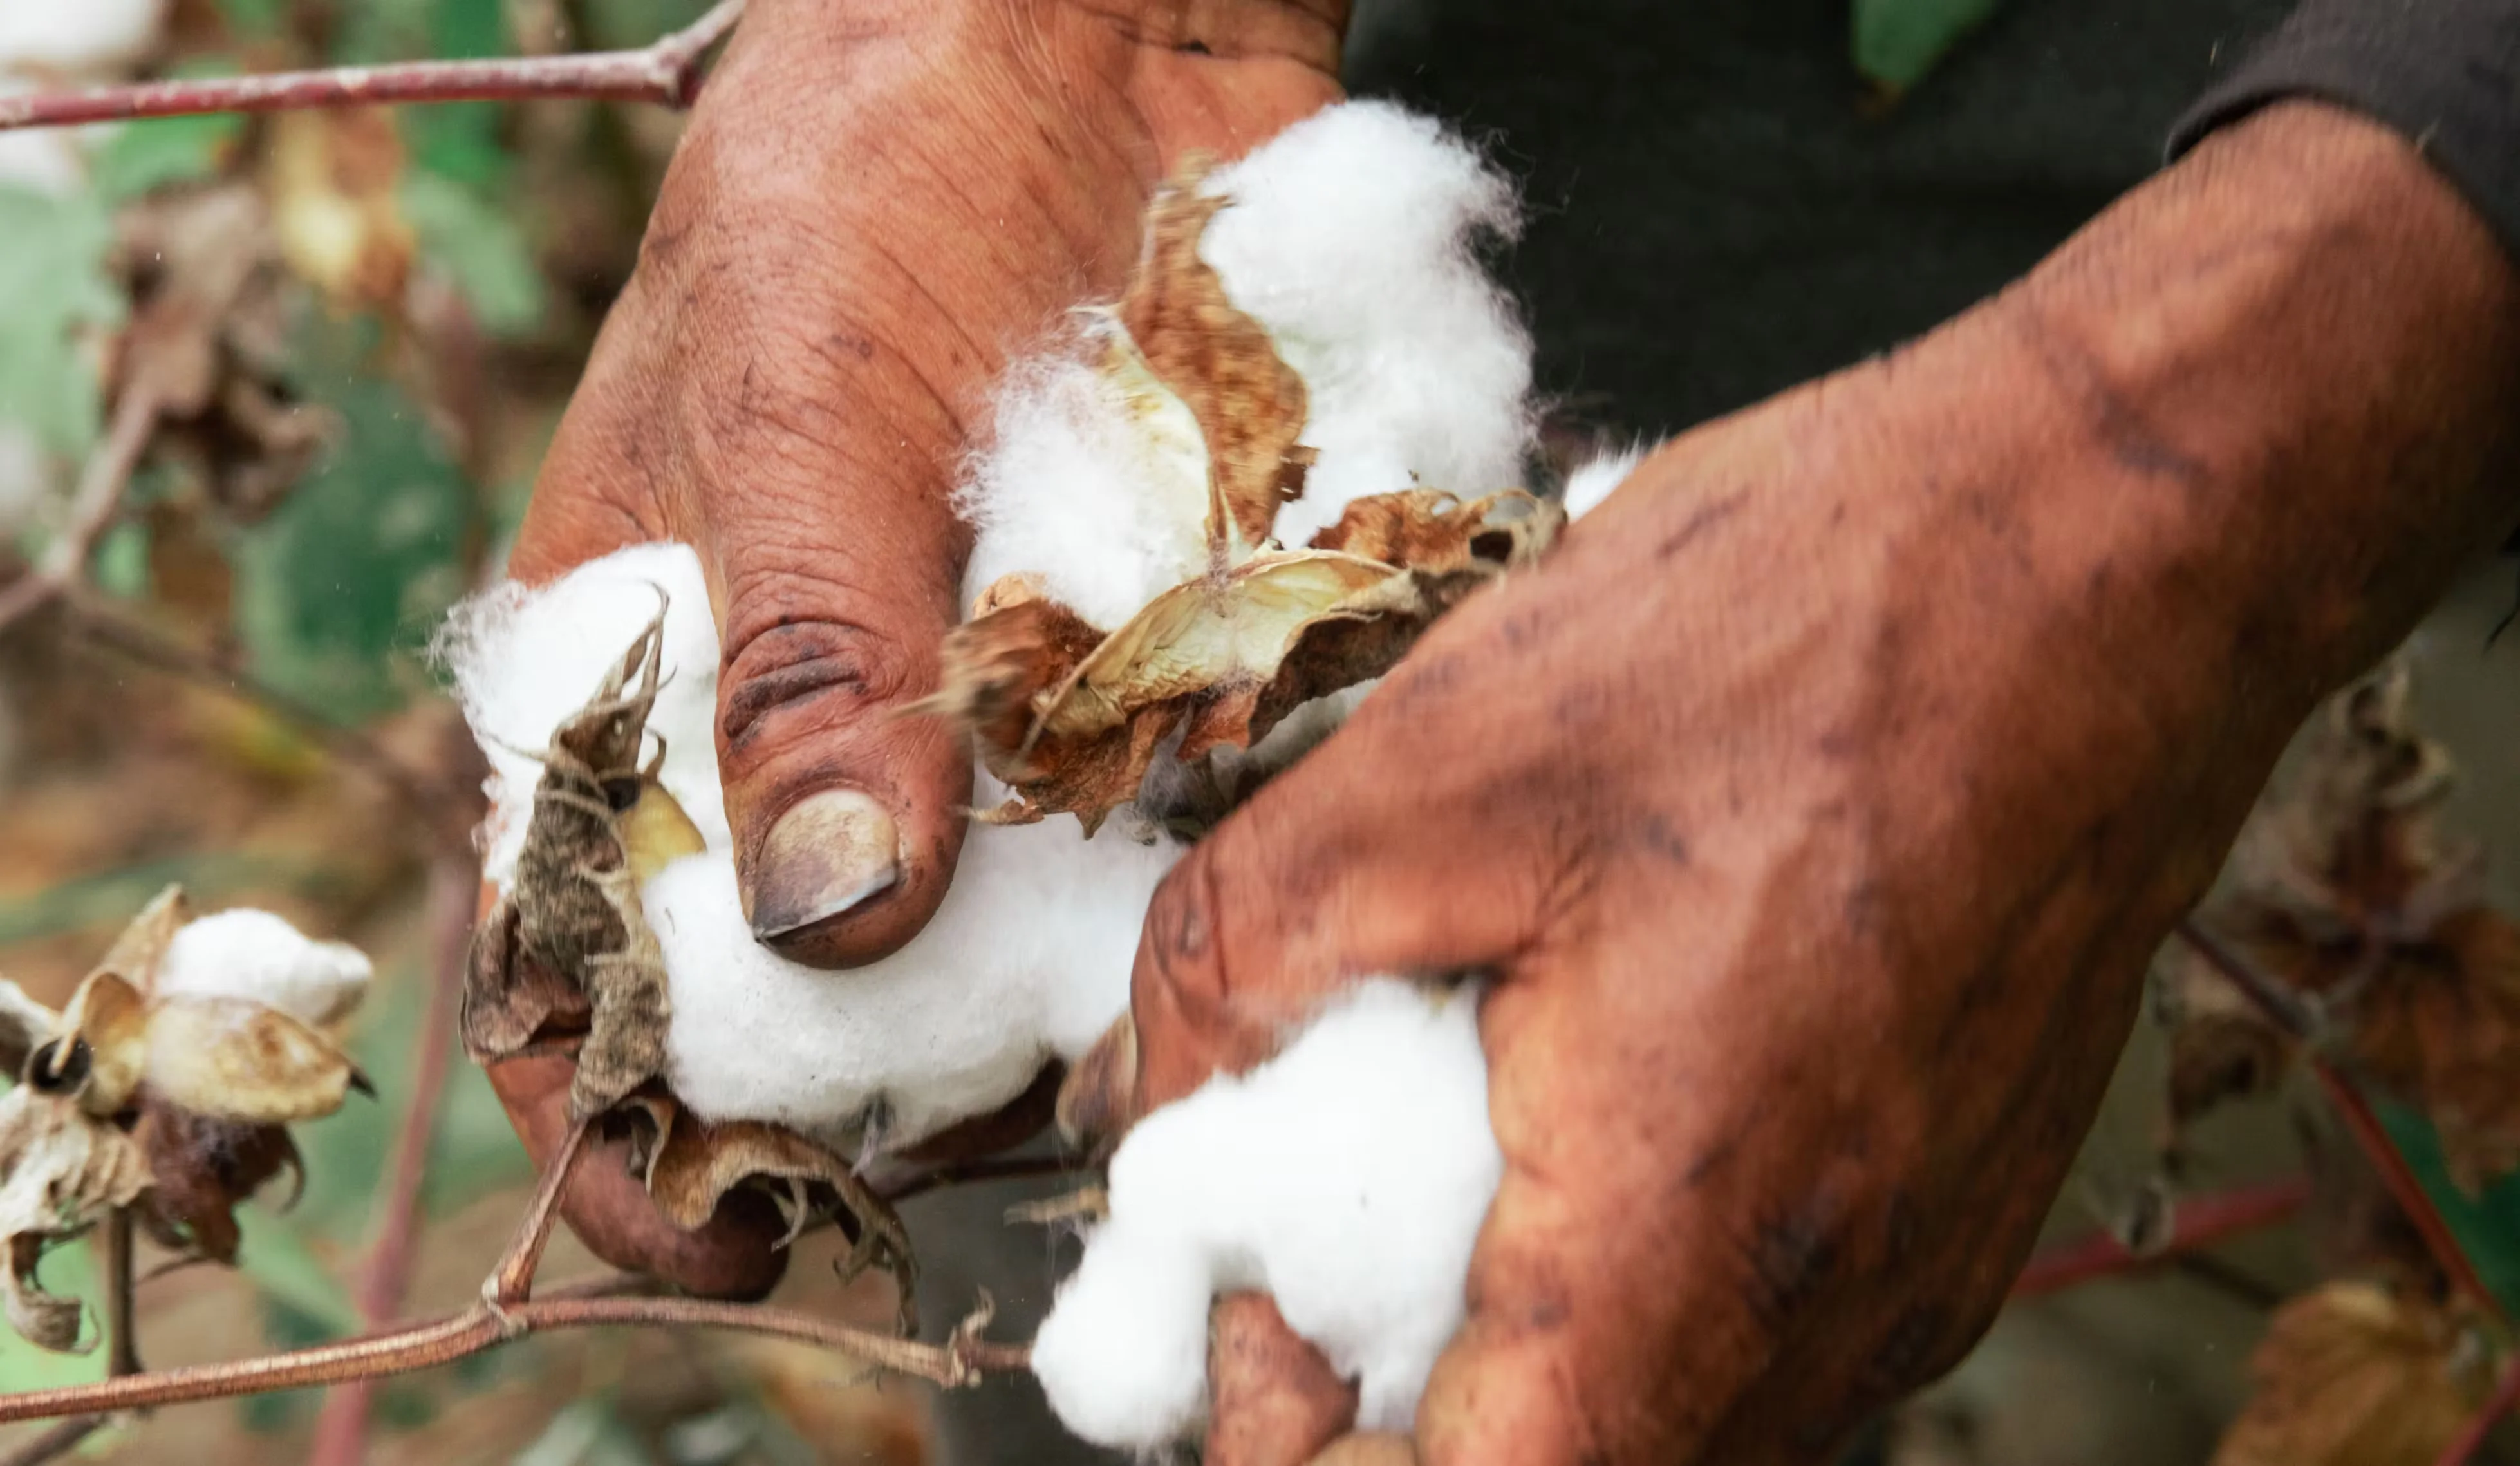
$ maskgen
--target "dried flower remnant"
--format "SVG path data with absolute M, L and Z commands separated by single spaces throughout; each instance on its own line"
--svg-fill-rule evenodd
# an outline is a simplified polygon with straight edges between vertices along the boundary
M 296 973 L 315 951 L 338 980 L 322 985 L 320 1021 L 346 1013 L 366 976 L 365 959 L 337 944 L 308 942 L 276 917 L 246 926 L 258 940 L 201 943 L 178 965 L 169 962 L 190 918 L 183 892 L 171 886 L 136 916 L 58 1016 L 0 982 L 0 1056 L 20 1057 L 22 1082 L 0 1100 L 0 1235 L 8 1238 L 8 1318 L 24 1338 L 50 1350 L 80 1349 L 80 1306 L 41 1291 L 35 1269 L 49 1244 L 80 1235 L 114 1210 L 129 1208 L 166 1245 L 221 1261 L 233 1260 L 239 1239 L 231 1208 L 299 1159 L 284 1123 L 330 1114 L 365 1079 L 316 1023 L 248 993 L 275 973 Z M 248 969 L 242 977 L 203 970 L 202 956 Z M 280 1002 L 304 999 L 315 987 L 267 987 Z
M 2369 1283 L 2340 1280 L 2295 1300 L 2278 1311 L 2250 1363 L 2255 1393 L 2213 1458 L 2213 1466 L 2433 1466 L 2485 1397 L 2496 1371 L 2481 1334 L 2442 1305 Z
M 2412 722 L 2410 677 L 2403 661 L 2394 661 L 2336 695 L 2312 722 L 2299 774 L 2253 818 L 2234 856 L 2232 889 L 2203 909 L 2203 920 L 2301 1003 L 2322 1046 L 2425 1112 L 2441 1133 L 2453 1179 L 2470 1191 L 2520 1164 L 2520 928 L 2484 902 L 2481 851 L 2444 836 L 2438 816 L 2453 782 L 2450 757 Z M 2271 1088 L 2295 1044 L 2204 965 L 2187 956 L 2175 969 L 2173 1118 L 2182 1124 L 2225 1095 Z

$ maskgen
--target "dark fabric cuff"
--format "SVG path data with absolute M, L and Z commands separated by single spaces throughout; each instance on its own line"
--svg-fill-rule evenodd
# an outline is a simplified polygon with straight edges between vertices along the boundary
M 2479 210 L 2515 258 L 2520 260 L 2520 0 L 2304 0 L 2288 21 L 2221 77 L 2174 128 L 2168 154 L 2174 160 L 2214 129 L 2270 103 L 2290 98 L 2318 99 L 2361 112 L 2403 133 Z

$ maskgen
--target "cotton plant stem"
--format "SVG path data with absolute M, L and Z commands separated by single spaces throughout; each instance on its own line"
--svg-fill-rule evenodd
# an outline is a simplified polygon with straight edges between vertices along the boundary
M 157 427 L 159 406 L 155 392 L 136 387 L 119 401 L 104 441 L 84 465 L 72 498 L 68 522 L 35 565 L 0 590 L 0 633 L 83 583 L 87 562 L 118 515 L 124 492 Z
M 0 130 L 220 113 L 250 113 L 404 103 L 590 97 L 687 108 L 698 92 L 704 54 L 731 30 L 744 9 L 744 0 L 724 0 L 694 23 L 640 50 L 468 61 L 432 61 L 217 78 L 180 79 L 0 98 Z
M 2165 1265 L 2181 1256 L 2209 1248 L 2232 1237 L 2277 1224 L 2297 1214 L 2310 1200 L 2310 1185 L 2306 1178 L 2296 1177 L 2181 1202 L 2177 1208 L 2172 1238 L 2159 1252 L 2140 1256 L 2130 1252 L 2116 1237 L 2104 1231 L 2036 1256 L 2016 1281 L 2008 1297 L 2018 1301 L 2051 1295 L 2099 1278 L 2138 1273 Z
M 2436 1205 L 2385 1130 L 2359 1085 L 2314 1050 L 2307 1060 L 2330 1103 L 2453 1288 L 2506 1327 L 2509 1321 L 2500 1304 L 2486 1287 Z M 2262 1010 L 2267 1017 L 2307 1046 L 2316 1040 L 2316 1027 L 2298 999 L 2188 916 L 2180 922 L 2177 935 Z
M 428 901 L 432 983 L 421 1028 L 413 1046 L 413 1077 L 360 1285 L 358 1306 L 368 1328 L 383 1328 L 399 1317 L 416 1254 L 422 1185 L 453 1054 L 453 1042 L 479 881 L 478 859 L 442 854 L 431 865 Z M 366 1458 L 366 1431 L 373 1396 L 371 1382 L 358 1382 L 331 1392 L 319 1413 L 308 1457 L 310 1466 L 356 1466 Z
M 2515 1358 L 2505 1367 L 2492 1395 L 2438 1459 L 2436 1466 L 2465 1466 L 2481 1451 L 2494 1429 L 2520 1404 L 2520 1358 Z
M 583 1154 L 593 1122 L 582 1120 L 572 1125 L 544 1173 L 509 1247 L 483 1285 L 482 1296 L 486 1304 L 496 1309 L 529 1300 L 533 1278 L 549 1240 L 562 1199 Z
M 142 1372 L 137 1350 L 135 1300 L 135 1242 L 133 1216 L 127 1209 L 114 1209 L 102 1231 L 101 1248 L 105 1287 L 103 1314 L 109 1379 L 128 1377 Z M 99 1412 L 70 1418 L 32 1438 L 0 1459 L 0 1466 L 38 1466 L 75 1451 L 90 1436 L 110 1424 L 111 1416 Z

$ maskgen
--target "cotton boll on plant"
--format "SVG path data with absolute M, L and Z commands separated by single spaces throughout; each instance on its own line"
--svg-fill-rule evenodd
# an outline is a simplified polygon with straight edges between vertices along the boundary
M 157 43 L 168 7 L 165 0 L 13 0 L 0 8 L 0 71 L 50 72 L 88 76 L 128 67 L 143 59 Z
M 1133 953 L 1150 893 L 1179 852 L 1173 844 L 1083 839 L 1073 820 L 971 830 L 943 907 L 920 936 L 892 956 L 839 975 L 790 962 L 758 943 L 742 914 L 712 739 L 720 650 L 697 553 L 684 544 L 654 544 L 620 550 L 537 590 L 504 585 L 457 612 L 439 645 L 474 732 L 494 760 L 488 870 L 504 891 L 514 882 L 541 768 L 535 757 L 554 727 L 578 711 L 664 605 L 660 689 L 647 720 L 647 750 L 666 748 L 659 780 L 698 830 L 701 850 L 665 864 L 641 891 L 643 910 L 663 959 L 670 1001 L 664 1075 L 676 1097 L 703 1121 L 769 1121 L 835 1145 L 854 1135 L 886 1146 L 910 1145 L 961 1119 L 994 1110 L 1022 1091 L 1050 1057 L 1079 1054 L 1124 1010 Z
M 196 919 L 177 931 L 169 943 L 158 976 L 158 991 L 170 997 L 248 999 L 279 1010 L 313 1026 L 337 1023 L 358 1006 L 372 976 L 371 962 L 361 950 L 344 942 L 313 939 L 277 914 L 249 908 L 235 908 Z
M 1562 491 L 1562 503 L 1570 519 L 1579 521 L 1600 505 L 1634 471 L 1651 450 L 1648 446 L 1638 445 L 1619 452 L 1588 460 L 1569 474 Z
M 1193 1425 L 1203 1402 L 1207 1308 L 1217 1293 L 1266 1290 L 1290 1327 L 1360 1387 L 1360 1428 L 1407 1430 L 1433 1361 L 1465 1316 L 1463 1283 L 1476 1234 L 1502 1175 L 1502 1158 L 1489 1127 L 1475 988 L 1439 992 L 1384 979 L 1364 985 L 1326 1009 L 1275 1058 L 1240 1077 L 1223 1077 L 1139 1122 L 1109 1164 L 1108 1219 L 1088 1236 L 1085 1258 L 1037 1336 L 1032 1362 L 1054 1408 L 1070 1429 L 1105 1446 L 1153 1450 Z

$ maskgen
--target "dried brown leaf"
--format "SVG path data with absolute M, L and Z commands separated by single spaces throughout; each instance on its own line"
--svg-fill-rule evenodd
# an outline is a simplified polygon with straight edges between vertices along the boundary
M 0 979 L 0 1071 L 13 1077 L 23 1077 L 30 1054 L 55 1033 L 61 1018 L 50 1009 L 30 998 L 16 983 Z
M 1144 252 L 1117 310 L 1130 342 L 1152 375 L 1189 407 L 1205 440 L 1210 476 L 1210 535 L 1221 566 L 1268 543 L 1279 506 L 1299 494 L 1310 455 L 1296 449 L 1308 411 L 1304 381 L 1281 359 L 1266 329 L 1231 301 L 1216 271 L 1201 258 L 1197 249 L 1209 221 L 1232 201 L 1197 192 L 1205 167 L 1194 163 L 1157 194 L 1148 210 Z
M 1063 606 L 1036 597 L 1004 598 L 949 633 L 943 648 L 943 678 L 938 692 L 906 710 L 905 715 L 939 715 L 976 733 L 984 745 L 1010 750 L 1021 744 L 1035 719 L 1035 700 L 1064 682 L 1101 641 L 1103 634 Z
M 273 118 L 267 185 L 280 251 L 292 269 L 326 293 L 337 305 L 400 309 L 417 241 L 397 204 L 405 158 L 391 111 L 354 108 L 281 114 Z
M 145 1200 L 156 1234 L 174 1236 L 195 1254 L 225 1263 L 234 1262 L 241 1236 L 232 1210 L 284 1170 L 293 1173 L 295 1189 L 302 1188 L 304 1168 L 290 1132 L 280 1124 L 246 1122 L 201 1116 L 144 1090 L 141 1119 L 133 1133 L 154 1182 Z
M 2366 1283 L 2345 1280 L 2294 1300 L 2277 1312 L 2251 1361 L 2254 1394 L 2214 1456 L 2214 1466 L 2432 1466 L 2483 1400 L 2492 1373 L 2486 1352 L 2451 1314 L 2438 1306 Z
M 40 1053 L 33 1077 L 40 1087 L 67 1087 L 90 1113 L 106 1119 L 118 1114 L 129 1106 L 148 1064 L 150 1010 L 142 990 L 111 968 L 100 968 L 83 981 L 64 1014 L 58 1060 L 47 1064 Z

